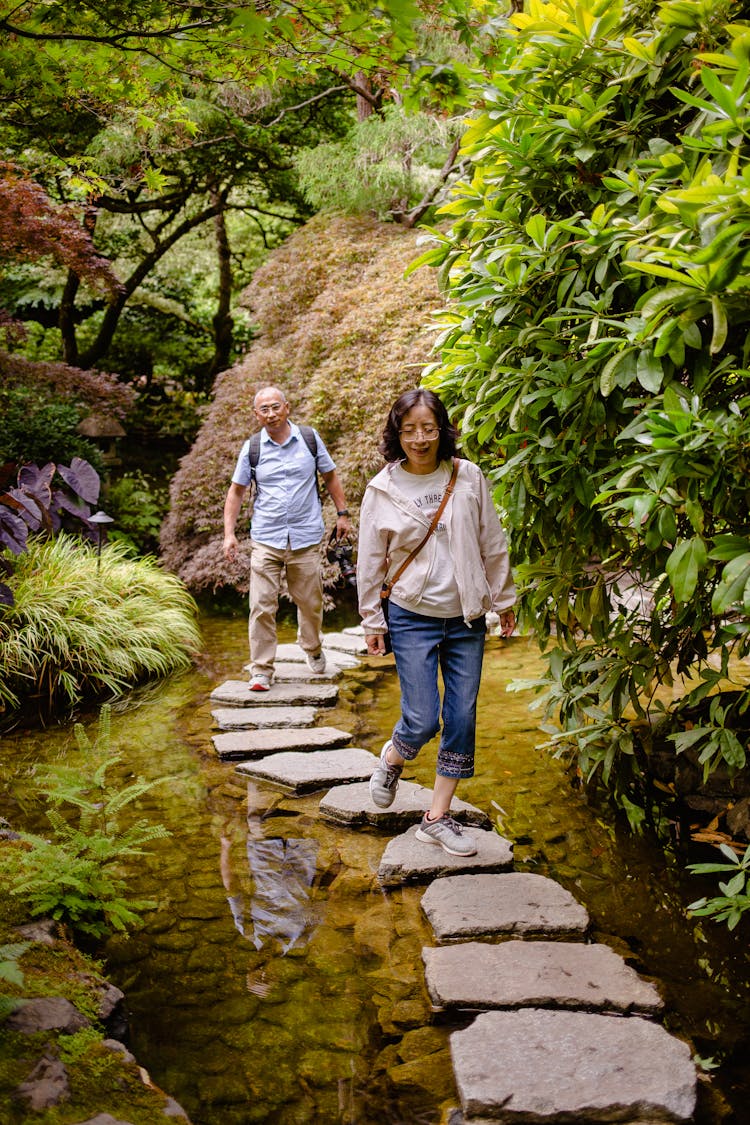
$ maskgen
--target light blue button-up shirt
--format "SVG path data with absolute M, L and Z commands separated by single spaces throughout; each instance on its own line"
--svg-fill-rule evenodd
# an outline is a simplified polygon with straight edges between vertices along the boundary
M 256 487 L 250 537 L 257 542 L 279 549 L 308 547 L 321 541 L 325 529 L 316 482 L 316 463 L 298 427 L 290 422 L 291 434 L 282 445 L 272 440 L 264 427 L 261 432 L 260 455 L 255 471 Z M 248 439 L 242 447 L 232 479 L 233 483 L 248 487 L 252 480 Z M 326 473 L 335 469 L 335 465 L 316 430 L 319 471 Z

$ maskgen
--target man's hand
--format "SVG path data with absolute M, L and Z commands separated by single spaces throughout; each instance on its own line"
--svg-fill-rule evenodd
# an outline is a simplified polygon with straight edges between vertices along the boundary
M 352 526 L 350 518 L 347 516 L 338 516 L 336 526 L 336 539 L 342 539 L 350 537 Z
M 367 647 L 368 655 L 376 656 L 381 655 L 386 655 L 386 651 L 384 634 L 370 634 L 365 636 L 365 640 Z
M 233 533 L 224 537 L 223 546 L 223 553 L 226 560 L 232 563 L 237 561 L 239 545 L 236 537 Z

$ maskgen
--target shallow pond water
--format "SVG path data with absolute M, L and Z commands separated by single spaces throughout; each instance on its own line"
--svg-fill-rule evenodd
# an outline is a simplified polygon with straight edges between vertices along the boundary
M 153 844 L 131 876 L 132 894 L 158 903 L 132 938 L 113 937 L 103 949 L 109 977 L 126 992 L 132 1050 L 156 1082 L 181 1102 L 196 1125 L 302 1125 L 308 1123 L 437 1125 L 456 1101 L 448 1050 L 449 1023 L 431 1015 L 422 975 L 421 950 L 432 938 L 419 909 L 420 888 L 382 892 L 374 878 L 386 837 L 326 824 L 316 812 L 320 794 L 299 798 L 242 779 L 213 753 L 210 691 L 222 680 L 239 676 L 247 655 L 245 619 L 203 616 L 204 655 L 194 672 L 141 691 L 115 705 L 112 746 L 124 754 L 123 782 L 135 775 L 164 779 L 133 811 L 164 823 L 173 835 Z M 489 641 L 480 699 L 476 777 L 462 784 L 458 794 L 498 818 L 504 834 L 515 841 L 516 868 L 547 874 L 569 888 L 590 912 L 595 937 L 613 946 L 640 972 L 657 980 L 666 1002 L 668 1030 L 691 1039 L 699 1056 L 721 1063 L 701 1090 L 700 1122 L 746 1122 L 750 1075 L 745 1058 L 749 1027 L 750 964 L 741 935 L 685 915 L 685 905 L 706 891 L 647 838 L 633 838 L 607 810 L 590 806 L 556 761 L 535 747 L 541 739 L 527 696 L 505 691 L 510 679 L 531 677 L 539 667 L 535 646 L 526 640 Z M 318 721 L 353 731 L 354 743 L 378 752 L 398 713 L 397 681 L 393 667 L 371 659 L 343 679 L 338 705 L 321 713 Z M 8 785 L 0 810 L 12 823 L 38 823 L 29 781 L 37 764 L 71 754 L 74 743 L 70 726 L 11 733 L 0 739 L 0 767 Z M 434 775 L 434 743 L 404 776 L 430 786 Z M 93 733 L 97 716 L 83 720 Z M 294 639 L 288 623 L 281 639 Z

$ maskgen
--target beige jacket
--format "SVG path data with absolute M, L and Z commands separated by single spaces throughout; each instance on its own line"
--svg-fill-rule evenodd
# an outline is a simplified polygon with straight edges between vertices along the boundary
M 469 461 L 461 460 L 454 491 L 442 516 L 447 532 L 464 619 L 468 622 L 492 610 L 499 613 L 514 606 L 516 593 L 511 574 L 506 541 L 484 477 L 478 467 Z M 380 590 L 387 575 L 392 574 L 426 534 L 431 522 L 392 482 L 393 464 L 388 464 L 368 485 L 361 505 L 357 568 L 359 609 L 366 635 L 388 632 L 380 602 Z M 392 589 L 399 602 L 417 611 L 437 547 L 432 535 Z

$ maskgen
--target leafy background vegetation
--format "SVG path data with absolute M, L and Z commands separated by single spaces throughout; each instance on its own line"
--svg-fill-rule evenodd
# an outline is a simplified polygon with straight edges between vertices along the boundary
M 469 451 L 491 475 L 512 532 L 513 556 L 523 583 L 521 623 L 539 633 L 547 652 L 546 688 L 552 749 L 573 761 L 586 781 L 603 780 L 636 827 L 651 806 L 654 781 L 674 790 L 684 760 L 697 761 L 707 774 L 731 775 L 745 765 L 747 695 L 737 661 L 746 656 L 750 547 L 744 459 L 747 442 L 747 345 L 748 25 L 730 23 L 737 6 L 729 3 L 606 4 L 587 0 L 575 5 L 532 3 L 512 18 L 491 83 L 461 142 L 472 168 L 442 212 L 452 223 L 421 260 L 437 267 L 452 302 L 442 319 L 439 357 L 427 377 L 449 400 Z
M 169 0 L 155 8 L 135 0 L 123 7 L 29 3 L 0 19 L 0 74 L 10 95 L 0 123 L 8 161 L 0 170 L 0 287 L 3 393 L 13 410 L 42 386 L 50 411 L 39 423 L 64 451 L 77 452 L 74 416 L 103 406 L 146 439 L 169 435 L 196 441 L 172 484 L 170 513 L 162 532 L 163 562 L 195 590 L 244 583 L 220 556 L 221 504 L 237 451 L 252 426 L 251 397 L 270 379 L 287 387 L 296 415 L 317 425 L 342 468 L 352 507 L 377 463 L 376 440 L 388 402 L 425 372 L 460 422 L 467 452 L 490 474 L 512 534 L 513 559 L 523 585 L 521 624 L 537 633 L 548 658 L 543 688 L 551 746 L 588 782 L 606 785 L 635 828 L 642 825 L 660 791 L 678 795 L 699 778 L 729 802 L 739 796 L 750 724 L 741 663 L 748 654 L 750 539 L 746 492 L 749 23 L 735 0 L 669 0 L 654 7 L 637 0 L 511 3 L 507 12 L 478 3 L 297 6 L 297 17 L 209 3 L 190 15 Z M 131 474 L 111 483 L 120 537 L 150 551 L 164 502 L 159 481 Z M 443 291 L 436 360 L 427 362 L 436 279 Z M 24 459 L 35 435 L 18 424 L 5 456 Z M 427 218 L 432 244 L 419 263 L 412 226 Z

